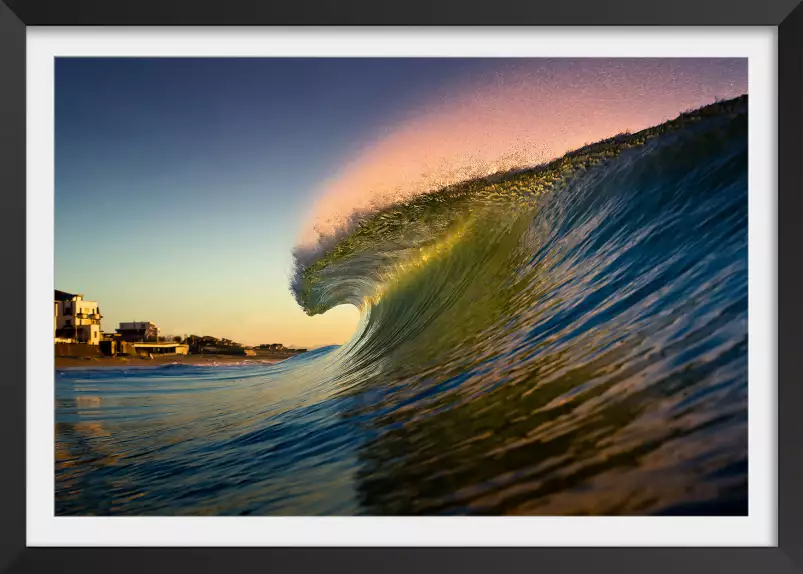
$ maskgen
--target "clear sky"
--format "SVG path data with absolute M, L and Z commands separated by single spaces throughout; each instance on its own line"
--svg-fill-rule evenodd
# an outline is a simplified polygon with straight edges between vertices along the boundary
M 55 183 L 56 287 L 100 302 L 104 331 L 112 331 L 120 321 L 151 320 L 166 334 L 209 334 L 251 344 L 279 342 L 309 347 L 346 342 L 360 316 L 355 308 L 341 306 L 319 317 L 306 317 L 287 288 L 294 244 L 307 239 L 313 222 L 347 212 L 381 194 L 423 190 L 436 183 L 502 167 L 538 162 L 625 129 L 636 130 L 666 120 L 683 110 L 747 92 L 747 60 L 288 59 L 169 59 L 59 58 L 56 64 L 55 107 L 56 164 Z

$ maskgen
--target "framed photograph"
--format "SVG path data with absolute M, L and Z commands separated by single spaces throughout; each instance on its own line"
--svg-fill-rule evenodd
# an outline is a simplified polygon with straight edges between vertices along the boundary
M 345 568 L 363 571 L 527 568 L 676 572 L 803 571 L 801 332 L 803 9 L 792 0 L 756 6 L 683 2 L 664 8 L 633 3 L 487 6 L 251 5 L 169 2 L 136 5 L 4 0 L 0 5 L 0 158 L 9 301 L 14 325 L 4 336 L 9 355 L 3 423 L 8 449 L 1 515 L 9 533 L 0 547 L 0 570 L 11 572 L 118 569 Z

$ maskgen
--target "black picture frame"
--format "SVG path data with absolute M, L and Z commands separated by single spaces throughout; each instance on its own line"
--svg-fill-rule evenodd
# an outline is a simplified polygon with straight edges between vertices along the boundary
M 433 3 L 418 1 L 380 3 L 373 0 L 277 2 L 182 0 L 89 0 L 3 0 L 0 5 L 0 224 L 5 280 L 0 283 L 7 320 L 14 328 L 1 331 L 6 354 L 0 394 L 3 451 L 0 478 L 0 519 L 3 535 L 0 539 L 0 571 L 10 573 L 63 571 L 89 574 L 113 571 L 133 572 L 146 569 L 153 574 L 181 571 L 278 571 L 311 572 L 328 569 L 370 572 L 458 571 L 483 573 L 514 569 L 570 572 L 609 571 L 620 573 L 803 572 L 803 336 L 803 273 L 803 227 L 803 6 L 800 0 L 766 0 L 759 2 L 724 0 L 676 0 L 666 3 L 651 3 L 640 0 L 564 0 L 550 3 L 501 0 L 485 3 L 450 0 Z M 25 243 L 26 223 L 26 26 L 56 26 L 89 25 L 304 25 L 553 26 L 557 25 L 768 26 L 778 27 L 778 346 L 778 547 L 763 548 L 215 548 L 26 548 L 26 346 L 22 328 L 26 319 Z

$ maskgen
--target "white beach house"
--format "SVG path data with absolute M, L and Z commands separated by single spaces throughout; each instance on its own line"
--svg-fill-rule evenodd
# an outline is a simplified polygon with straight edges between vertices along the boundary
M 55 312 L 54 325 L 56 342 L 70 342 L 85 343 L 95 345 L 99 344 L 101 337 L 100 322 L 102 317 L 98 303 L 94 301 L 88 301 L 84 299 L 82 294 L 72 294 L 61 291 L 55 289 Z

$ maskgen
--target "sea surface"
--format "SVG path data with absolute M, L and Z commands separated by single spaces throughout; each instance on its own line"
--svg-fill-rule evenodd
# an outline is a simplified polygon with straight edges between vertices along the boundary
M 314 249 L 299 248 L 293 290 L 301 307 L 312 315 L 342 304 L 354 304 L 363 311 L 359 330 L 346 345 L 315 350 L 273 365 L 247 360 L 239 364 L 69 369 L 56 370 L 55 457 L 56 515 L 635 515 L 651 514 L 724 515 L 747 514 L 747 103 L 744 97 L 715 105 L 640 134 L 623 134 L 536 168 L 465 183 L 363 214 Z

